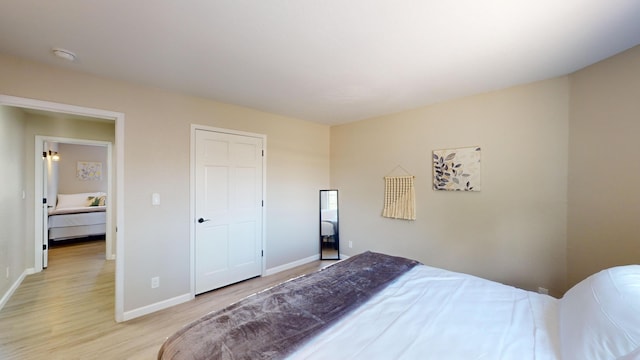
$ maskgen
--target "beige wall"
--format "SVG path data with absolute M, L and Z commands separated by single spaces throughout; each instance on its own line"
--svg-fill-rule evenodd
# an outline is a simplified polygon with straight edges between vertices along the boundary
M 18 279 L 27 267 L 26 262 L 28 248 L 32 250 L 33 246 L 28 247 L 26 243 L 18 239 L 25 239 L 25 216 L 27 200 L 22 198 L 22 192 L 26 191 L 24 173 L 24 140 L 25 126 L 22 112 L 16 109 L 0 105 L 0 156 L 2 164 L 0 168 L 0 291 L 0 300 Z M 31 252 L 31 263 L 33 260 L 33 252 Z M 7 269 L 9 273 L 7 278 Z
M 60 143 L 58 147 L 58 151 L 61 157 L 57 163 L 58 169 L 58 193 L 66 194 L 88 192 L 108 192 L 107 182 L 109 171 L 107 160 L 107 148 L 104 146 L 98 146 Z M 89 180 L 82 180 L 77 177 L 77 162 L 100 162 L 102 165 L 102 175 L 101 179 Z
M 189 232 L 191 221 L 189 217 L 189 184 L 190 124 L 196 124 L 267 134 L 266 267 L 271 268 L 318 254 L 317 236 L 318 190 L 329 185 L 329 126 L 275 115 L 204 99 L 92 76 L 37 64 L 0 55 L 0 94 L 57 102 L 124 113 L 125 117 L 124 190 L 125 257 L 124 310 L 130 311 L 189 293 L 190 270 L 189 259 Z M 153 192 L 161 193 L 163 204 L 159 207 L 152 207 L 150 199 Z M 151 290 L 150 278 L 160 276 L 161 287 Z M 27 155 L 27 169 L 31 166 Z
M 26 135 L 33 145 L 36 135 L 55 137 L 60 137 L 74 139 L 102 141 L 111 142 L 115 142 L 115 129 L 114 122 L 102 120 L 94 121 L 66 116 L 59 114 L 54 115 L 26 113 L 25 118 L 28 133 Z
M 568 196 L 569 202 L 568 233 L 568 280 L 570 285 L 601 269 L 613 266 L 640 262 L 640 151 L 640 46 L 577 72 L 570 76 L 571 94 L 570 139 Z
M 529 289 L 542 286 L 550 289 L 552 294 L 559 295 L 565 290 L 566 272 L 566 236 L 569 87 L 568 78 L 562 77 L 555 79 L 456 100 L 415 110 L 335 127 L 331 131 L 331 186 L 340 190 L 341 244 L 345 253 L 353 254 L 366 250 L 380 251 L 418 259 L 426 264 L 469 273 Z M 474 193 L 437 192 L 431 189 L 432 174 L 431 163 L 432 150 L 468 146 L 482 146 L 482 191 Z M 392 220 L 381 217 L 384 186 L 383 177 L 399 165 L 416 177 L 417 221 Z M 352 250 L 347 247 L 349 240 L 354 244 Z

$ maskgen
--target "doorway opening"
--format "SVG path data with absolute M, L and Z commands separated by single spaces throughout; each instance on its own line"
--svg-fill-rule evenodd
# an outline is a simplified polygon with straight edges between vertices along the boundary
M 4 95 L 0 95 L 0 106 L 7 106 L 30 110 L 47 112 L 53 114 L 63 114 L 112 121 L 115 125 L 115 168 L 115 180 L 112 185 L 113 190 L 115 206 L 112 206 L 112 211 L 107 211 L 114 217 L 115 241 L 115 263 L 115 320 L 119 322 L 124 321 L 124 225 L 124 123 L 125 117 L 123 113 L 32 99 Z M 34 258 L 32 272 L 42 272 L 42 249 L 34 248 Z M 36 219 L 43 219 L 42 197 L 34 196 L 33 213 Z M 34 244 L 42 244 L 43 221 L 35 221 L 35 229 Z M 34 154 L 36 172 L 42 172 L 41 162 L 42 152 Z M 34 188 L 34 194 L 42 194 L 42 189 Z M 36 141 L 36 148 L 43 145 Z
M 36 250 L 42 249 L 42 268 L 48 268 L 48 251 L 50 246 L 69 243 L 73 241 L 96 239 L 98 235 L 105 240 L 105 260 L 114 260 L 112 212 L 109 199 L 114 195 L 112 183 L 112 142 L 44 136 L 36 136 L 36 154 L 42 154 L 41 174 L 35 176 L 35 189 L 41 189 L 42 194 L 36 193 L 36 197 L 42 196 L 42 214 L 35 220 L 42 219 L 41 247 L 36 245 Z

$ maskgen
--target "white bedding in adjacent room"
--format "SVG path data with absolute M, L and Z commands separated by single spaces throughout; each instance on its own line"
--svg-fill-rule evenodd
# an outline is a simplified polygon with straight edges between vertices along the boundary
M 291 359 L 324 359 L 331 358 L 354 359 L 560 359 L 558 319 L 558 300 L 549 296 L 526 291 L 472 276 L 421 265 L 406 273 L 347 317 L 328 328 L 290 356 Z
M 106 213 L 103 208 L 103 211 L 72 213 L 64 214 L 64 216 L 58 216 L 50 215 L 48 223 L 49 229 L 54 228 L 89 225 L 104 224 L 106 223 Z
M 48 217 L 48 238 L 55 241 L 76 238 L 105 234 L 106 230 L 106 194 L 102 192 L 95 192 L 91 193 L 63 194 L 58 194 L 57 198 L 56 207 L 49 210 Z
M 48 214 L 50 215 L 71 214 L 77 213 L 98 212 L 106 212 L 106 206 L 77 206 L 79 207 L 57 208 L 51 209 Z

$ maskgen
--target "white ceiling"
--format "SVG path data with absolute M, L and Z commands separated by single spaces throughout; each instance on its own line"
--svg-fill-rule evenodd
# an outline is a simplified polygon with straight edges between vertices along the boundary
M 41 1 L 0 0 L 0 52 L 110 78 L 116 78 L 182 92 L 270 112 L 330 124 L 338 124 L 419 107 L 445 100 L 567 74 L 632 47 L 640 43 L 640 0 L 334 0 L 108 0 L 104 1 L 72 0 Z M 76 53 L 79 59 L 71 64 L 52 55 L 51 47 L 63 47 Z

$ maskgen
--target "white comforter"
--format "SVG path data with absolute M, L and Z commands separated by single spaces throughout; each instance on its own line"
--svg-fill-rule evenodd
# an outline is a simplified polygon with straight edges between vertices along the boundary
M 405 274 L 347 317 L 327 329 L 290 356 L 291 359 L 435 359 L 439 360 L 458 359 L 464 360 L 481 359 L 560 359 L 560 350 L 558 336 L 558 300 L 549 296 L 526 291 L 472 276 L 420 265 Z

